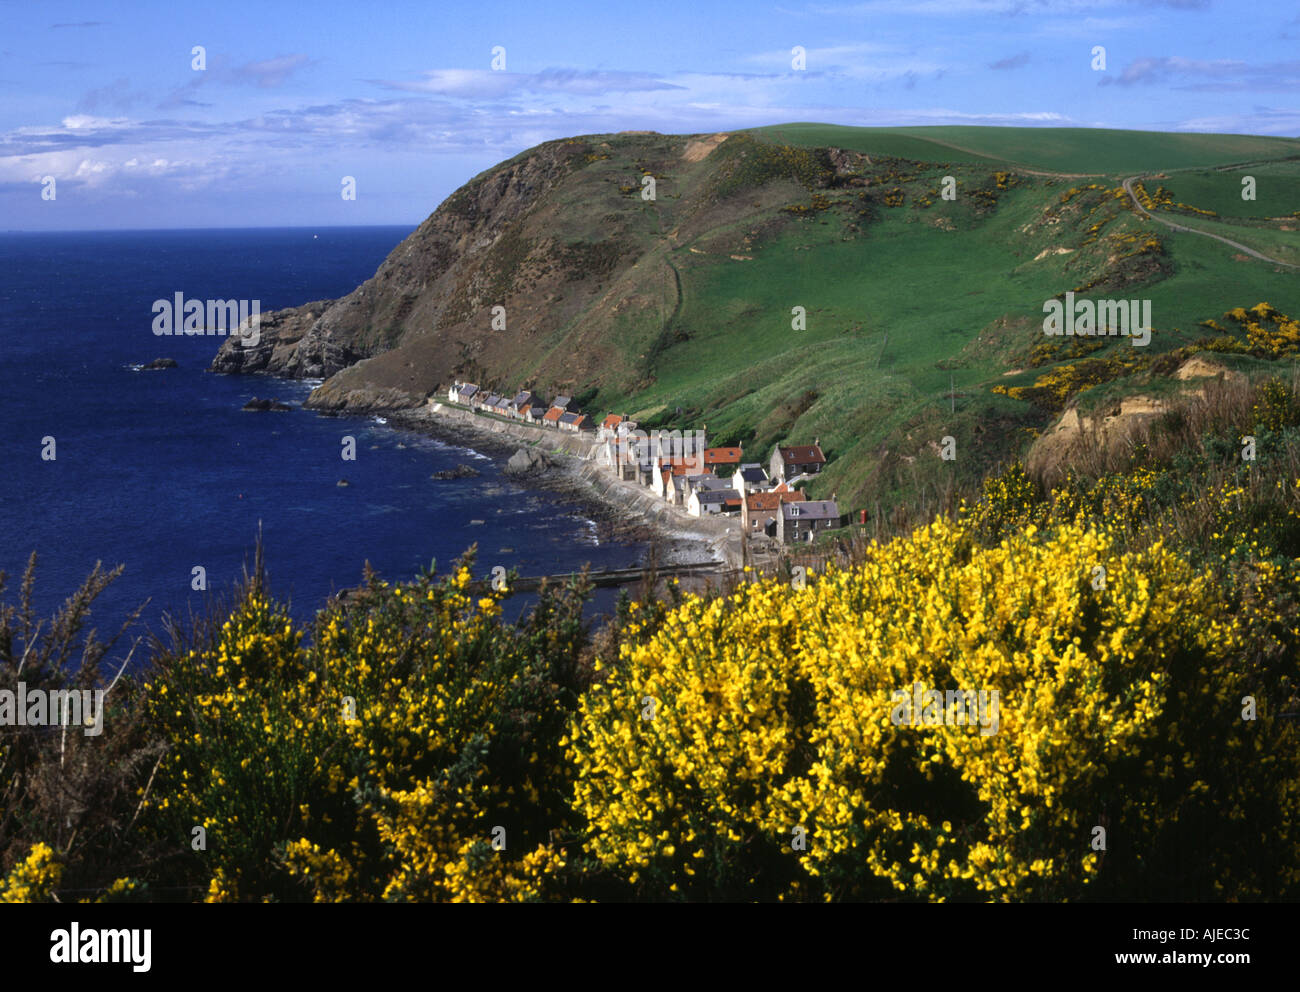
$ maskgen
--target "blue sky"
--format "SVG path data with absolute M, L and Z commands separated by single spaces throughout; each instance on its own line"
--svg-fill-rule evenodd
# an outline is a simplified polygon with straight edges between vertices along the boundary
M 1300 135 L 1300 6 L 1293 0 L 1110 0 L 846 0 L 762 2 L 519 3 L 247 2 L 0 2 L 0 230 L 416 224 L 470 176 L 541 141 L 569 135 L 639 129 L 688 133 L 806 120 L 868 125 L 947 123 L 1125 128 Z M 356 201 L 339 196 L 343 176 L 356 177 Z M 1095 45 L 1106 46 L 1106 71 L 1091 68 Z M 206 70 L 192 69 L 194 46 L 206 50 Z M 56 177 L 55 199 L 40 197 L 46 175 Z M 505 49 L 505 70 L 491 68 L 495 45 Z M 806 68 L 792 68 L 793 47 L 806 50 Z

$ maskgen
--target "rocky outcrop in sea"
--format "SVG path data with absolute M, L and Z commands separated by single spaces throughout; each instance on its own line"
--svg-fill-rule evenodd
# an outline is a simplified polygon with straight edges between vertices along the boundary
M 554 462 L 543 452 L 534 448 L 519 448 L 509 459 L 503 471 L 507 474 L 518 477 L 535 477 L 546 473 L 554 467 Z
M 243 411 L 252 412 L 266 412 L 270 411 L 279 412 L 291 411 L 293 408 L 289 405 L 275 399 L 265 399 L 254 397 L 245 404 L 242 408 Z

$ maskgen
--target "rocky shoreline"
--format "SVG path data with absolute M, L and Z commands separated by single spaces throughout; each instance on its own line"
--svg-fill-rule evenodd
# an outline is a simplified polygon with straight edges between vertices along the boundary
M 640 487 L 620 482 L 584 455 L 591 445 L 585 438 L 496 420 L 481 423 L 471 412 L 447 406 L 436 412 L 428 406 L 394 406 L 389 397 L 369 393 L 364 401 L 344 410 L 323 409 L 312 401 L 317 389 L 301 407 L 327 416 L 369 413 L 383 416 L 389 428 L 408 430 L 505 461 L 522 452 L 523 456 L 506 475 L 517 481 L 558 494 L 596 524 L 596 535 L 601 542 L 638 543 L 649 545 L 640 564 L 647 564 L 651 555 L 659 566 L 717 563 L 719 571 L 740 566 L 743 540 L 718 521 L 693 519 L 671 510 Z M 231 364 L 231 356 L 248 358 L 224 345 L 208 371 L 217 373 L 300 379 L 292 370 L 273 372 L 260 363 Z M 280 409 L 258 404 L 244 409 Z
M 716 562 L 723 568 L 728 557 L 718 546 L 718 538 L 701 528 L 699 533 L 683 533 L 634 510 L 629 512 L 625 502 L 611 498 L 591 485 L 587 477 L 593 467 L 587 460 L 568 453 L 546 451 L 544 459 L 547 467 L 511 475 L 515 479 L 547 490 L 582 508 L 583 514 L 594 521 L 600 541 L 637 542 L 652 545 L 659 566 Z M 450 416 L 439 416 L 426 409 L 386 411 L 388 426 L 412 431 L 444 442 L 469 448 L 494 458 L 509 458 L 521 451 L 536 450 L 535 443 Z

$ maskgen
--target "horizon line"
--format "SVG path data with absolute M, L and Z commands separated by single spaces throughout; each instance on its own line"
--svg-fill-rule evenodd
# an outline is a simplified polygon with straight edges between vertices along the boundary
M 117 228 L 112 227 L 96 228 L 72 228 L 6 229 L 0 230 L 0 236 L 18 234 L 87 234 L 110 233 L 148 233 L 226 231 L 262 231 L 275 230 L 316 232 L 335 230 L 354 230 L 370 228 L 406 228 L 408 223 L 379 223 L 375 224 L 329 225 L 315 226 L 287 224 L 283 225 L 239 226 L 219 227 L 207 226 L 185 227 Z M 415 227 L 424 222 L 423 219 L 410 224 Z

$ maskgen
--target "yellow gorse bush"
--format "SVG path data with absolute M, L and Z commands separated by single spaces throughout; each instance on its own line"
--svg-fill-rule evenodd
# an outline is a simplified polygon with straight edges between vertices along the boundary
M 1088 479 L 1071 473 L 1048 493 L 1017 464 L 986 480 L 980 498 L 956 515 L 862 552 L 860 562 L 795 587 L 772 579 L 744 583 L 732 594 L 621 600 L 612 627 L 589 639 L 581 611 L 587 583 L 544 592 L 526 621 L 505 622 L 499 596 L 471 579 L 471 555 L 446 574 L 394 587 L 373 578 L 301 627 L 252 579 L 220 622 L 198 628 L 185 646 L 155 652 L 153 668 L 124 695 L 142 750 L 123 739 L 137 793 L 118 809 L 138 871 L 123 879 L 105 847 L 92 865 L 55 831 L 11 834 L 0 879 L 0 901 L 142 900 L 158 892 L 214 901 L 527 901 L 548 899 L 1237 900 L 1294 898 L 1300 890 L 1300 762 L 1295 719 L 1300 707 L 1300 483 L 1288 467 L 1239 466 L 1232 436 L 1160 464 Z M 1276 390 L 1258 393 L 1268 409 L 1291 401 Z M 1230 455 L 1232 470 L 1209 472 Z
M 1271 691 L 1243 653 L 1246 641 L 1209 579 L 1161 544 L 1127 552 L 1106 532 L 1072 524 L 1041 533 L 1032 525 L 993 548 L 978 549 L 960 526 L 939 522 L 870 552 L 861 567 L 829 574 L 802 591 L 765 580 L 723 599 L 688 598 L 647 643 L 624 645 L 621 665 L 583 700 L 571 732 L 569 756 L 577 771 L 575 805 L 591 824 L 587 850 L 639 892 L 663 897 L 995 899 L 1080 898 L 1121 877 L 1127 892 L 1191 885 L 1205 897 L 1247 898 L 1293 890 L 1298 880 L 1294 804 L 1300 774 L 1293 733 L 1279 715 L 1288 695 Z M 918 684 L 939 690 L 998 691 L 997 733 L 974 725 L 898 725 L 893 694 Z M 1256 720 L 1241 719 L 1246 695 L 1257 697 Z M 1097 827 L 1106 831 L 1106 850 L 1096 849 Z
M 53 901 L 54 892 L 62 878 L 63 866 L 56 858 L 53 849 L 44 842 L 33 845 L 27 858 L 14 866 L 7 876 L 0 878 L 0 903 L 21 903 Z
M 57 898 L 59 886 L 63 880 L 64 864 L 51 846 L 41 841 L 32 846 L 26 858 L 15 864 L 6 877 L 0 877 L 0 903 L 23 903 L 72 901 L 66 897 L 62 900 Z M 98 903 L 128 901 L 141 891 L 142 887 L 138 881 L 124 877 L 116 879 L 94 898 L 83 898 L 77 901 L 84 903 Z
M 159 829 L 188 843 L 194 825 L 206 829 L 206 849 L 194 851 L 192 866 L 209 901 L 309 898 L 317 900 L 441 900 L 536 897 L 539 867 L 551 863 L 542 807 L 563 805 L 543 774 L 556 762 L 542 759 L 565 718 L 547 655 L 522 634 L 502 625 L 497 598 L 472 596 L 467 561 L 446 578 L 396 588 L 374 581 L 354 608 L 336 604 L 318 616 L 309 647 L 284 613 L 256 588 L 246 596 L 212 642 L 170 660 L 149 697 L 172 743 L 149 803 Z M 499 824 L 508 830 L 505 850 L 492 850 L 492 829 Z

